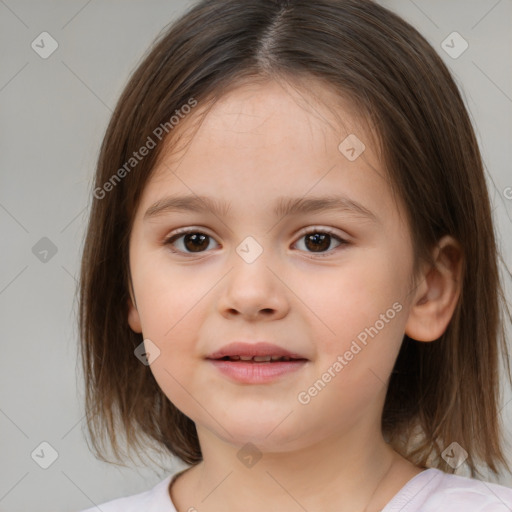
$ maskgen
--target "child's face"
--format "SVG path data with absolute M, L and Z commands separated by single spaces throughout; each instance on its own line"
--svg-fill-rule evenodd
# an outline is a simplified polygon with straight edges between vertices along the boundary
M 251 441 L 264 451 L 286 451 L 352 432 L 374 434 L 380 430 L 380 416 L 388 379 L 400 347 L 412 299 L 410 284 L 413 260 L 410 233 L 404 222 L 405 216 L 393 198 L 370 138 L 349 110 L 341 108 L 332 93 L 315 85 L 329 107 L 304 94 L 310 108 L 296 91 L 273 83 L 244 86 L 227 95 L 213 107 L 186 150 L 164 158 L 145 188 L 133 227 L 130 243 L 130 262 L 137 309 L 130 307 L 129 325 L 155 344 L 161 353 L 149 367 L 166 396 L 196 423 L 200 437 L 207 431 L 237 446 Z M 232 341 L 273 343 L 308 360 L 294 365 L 296 369 L 264 382 L 241 382 L 223 373 L 206 357 Z M 280 197 L 311 199 L 330 195 L 358 203 L 373 214 L 368 216 L 350 208 L 291 214 L 285 217 L 273 211 Z M 144 214 L 155 202 L 173 195 L 204 196 L 230 209 L 228 213 L 169 211 L 144 219 Z M 363 154 L 350 162 L 350 145 L 337 147 L 352 132 L 367 146 Z M 189 227 L 209 238 L 178 237 L 173 243 L 176 253 L 165 242 L 177 229 Z M 321 239 L 327 229 L 348 243 L 342 244 L 334 237 Z M 333 116 L 332 109 L 336 107 L 344 127 Z

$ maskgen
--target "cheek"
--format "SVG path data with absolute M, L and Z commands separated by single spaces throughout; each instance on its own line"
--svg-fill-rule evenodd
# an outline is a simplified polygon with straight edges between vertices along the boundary
M 297 294 L 308 308 L 304 309 L 309 318 L 308 323 L 312 326 L 317 326 L 317 336 L 324 340 L 322 351 L 331 354 L 339 352 L 361 333 L 378 322 L 377 328 L 385 321 L 385 328 L 379 329 L 395 338 L 405 324 L 397 310 L 403 310 L 404 286 L 407 270 L 407 264 L 394 265 L 391 258 L 381 247 L 377 250 L 368 250 L 355 253 L 341 263 L 338 268 L 333 267 L 322 273 L 318 272 L 310 280 L 296 278 Z M 385 319 L 380 320 L 383 314 Z
M 194 277 L 192 267 L 184 268 L 170 265 L 164 250 L 159 254 L 142 255 L 134 265 L 133 278 L 137 304 L 143 330 L 144 336 L 169 343 L 174 339 L 182 339 L 177 334 L 186 326 L 197 321 L 196 315 L 200 309 L 200 304 L 215 282 L 215 276 L 205 276 L 205 280 Z
M 199 356 L 197 338 L 197 328 L 193 327 L 199 325 L 205 320 L 200 316 L 200 308 L 196 306 L 200 298 L 195 296 L 187 298 L 180 294 L 156 293 L 145 301 L 143 314 L 141 315 L 144 338 L 148 338 L 159 348 L 159 355 L 152 363 L 149 368 L 159 386 L 167 397 L 176 407 L 187 415 L 195 418 L 201 411 L 195 410 L 196 402 L 190 398 L 196 395 L 193 384 L 194 376 L 196 375 Z
M 195 370 L 194 365 L 190 365 L 190 358 L 185 357 L 166 347 L 161 353 L 160 357 L 151 364 L 150 369 L 159 387 L 171 403 L 184 414 L 195 421 L 204 415 L 204 410 L 201 405 L 204 396 L 201 391 L 195 388 L 190 378 L 193 374 Z
M 193 373 L 198 347 L 196 340 L 197 326 L 204 322 L 201 302 L 212 286 L 208 281 L 195 280 L 191 284 L 185 272 L 170 269 L 160 258 L 146 259 L 146 263 L 142 259 L 138 260 L 139 265 L 133 274 L 137 305 L 142 327 L 143 337 L 155 344 L 159 352 L 158 357 L 151 363 L 150 368 L 159 385 L 172 402 L 179 406 L 187 402 L 187 394 L 179 384 L 186 385 L 189 378 Z

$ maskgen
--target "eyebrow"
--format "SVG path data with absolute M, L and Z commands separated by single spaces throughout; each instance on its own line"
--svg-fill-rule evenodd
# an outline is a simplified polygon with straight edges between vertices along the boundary
M 301 214 L 334 211 L 342 212 L 373 221 L 378 222 L 377 216 L 363 205 L 345 196 L 333 195 L 300 198 L 282 196 L 277 198 L 273 212 L 276 217 L 284 217 L 296 214 Z M 170 212 L 188 211 L 202 213 L 212 213 L 219 217 L 227 216 L 230 210 L 230 204 L 206 196 L 190 195 L 170 196 L 159 200 L 148 208 L 143 217 L 145 221 Z

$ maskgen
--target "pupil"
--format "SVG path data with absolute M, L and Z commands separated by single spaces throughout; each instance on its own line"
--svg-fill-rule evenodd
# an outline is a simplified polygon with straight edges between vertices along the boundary
M 306 244 L 311 251 L 316 252 L 320 252 L 329 248 L 330 242 L 330 234 L 314 233 L 306 236 Z M 208 241 L 207 243 L 208 236 L 200 233 L 194 233 L 190 234 L 186 234 L 184 238 L 184 243 L 188 250 L 192 252 L 200 252 L 208 247 Z M 312 242 L 311 247 L 308 242 Z
M 329 241 L 330 235 L 318 233 L 307 235 L 306 240 L 306 244 L 310 250 L 310 248 L 308 245 L 308 241 L 314 241 L 312 248 L 314 252 L 319 252 L 322 250 L 328 249 L 329 245 L 330 245 Z
M 203 249 L 205 249 L 209 246 L 207 241 L 208 236 L 203 234 L 197 233 L 190 234 L 186 234 L 184 239 L 184 243 L 187 249 L 193 252 L 199 252 Z M 191 241 L 191 244 L 187 243 Z M 205 243 L 206 240 L 206 245 Z

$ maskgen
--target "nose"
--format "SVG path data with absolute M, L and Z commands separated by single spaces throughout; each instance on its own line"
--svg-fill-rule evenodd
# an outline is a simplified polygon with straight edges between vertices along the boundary
M 231 318 L 235 316 L 240 316 L 250 321 L 265 320 L 275 320 L 287 316 L 289 309 L 289 290 L 282 280 L 278 277 L 279 273 L 268 265 L 268 260 L 261 255 L 255 262 L 248 263 L 235 254 L 233 261 L 233 267 L 224 280 L 224 286 L 218 304 L 220 313 L 227 318 Z

